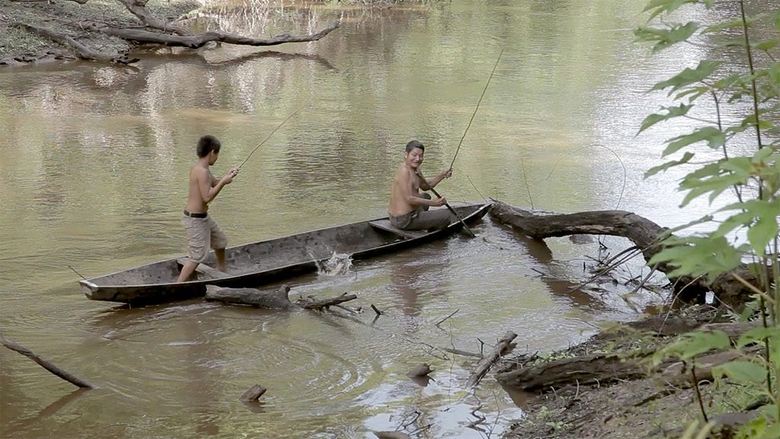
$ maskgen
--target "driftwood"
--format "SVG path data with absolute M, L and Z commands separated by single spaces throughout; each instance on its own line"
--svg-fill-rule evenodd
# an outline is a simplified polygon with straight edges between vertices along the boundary
M 330 306 L 334 306 L 341 303 L 356 299 L 357 295 L 345 293 L 335 298 L 318 300 L 305 299 L 301 298 L 295 303 L 305 309 L 309 309 L 320 310 L 328 308 Z
M 547 388 L 559 388 L 571 385 L 599 384 L 613 382 L 617 380 L 643 378 L 652 375 L 660 381 L 680 387 L 690 387 L 695 375 L 696 381 L 713 380 L 712 368 L 739 358 L 757 354 L 763 347 L 751 346 L 739 352 L 733 351 L 717 352 L 698 356 L 695 361 L 696 366 L 692 375 L 690 365 L 674 359 L 670 359 L 651 369 L 645 360 L 653 352 L 639 352 L 629 357 L 622 357 L 616 354 L 595 354 L 557 360 L 496 374 L 498 382 L 506 386 L 518 388 L 527 391 L 541 391 Z M 734 338 L 755 327 L 750 325 L 718 324 L 705 325 L 702 329 L 723 330 Z
M 207 285 L 206 301 L 217 301 L 230 304 L 238 304 L 270 309 L 286 310 L 296 307 L 288 298 L 289 287 L 285 285 L 278 289 L 266 290 L 261 290 L 253 288 L 225 288 L 211 285 Z
M 597 354 L 586 356 L 557 360 L 547 363 L 496 374 L 497 380 L 503 385 L 522 389 L 526 391 L 542 390 L 549 387 L 557 388 L 577 383 L 586 384 L 597 382 L 607 382 L 620 379 L 636 378 L 645 376 L 646 372 L 645 368 L 641 367 L 636 360 L 625 360 L 614 354 Z
M 499 201 L 495 201 L 490 211 L 491 217 L 504 224 L 508 225 L 534 240 L 580 234 L 610 235 L 624 237 L 632 241 L 641 251 L 644 258 L 648 261 L 661 250 L 660 241 L 667 236 L 668 230 L 643 217 L 630 212 L 615 210 L 582 212 L 571 214 L 558 214 L 534 212 L 520 209 Z M 707 291 L 712 291 L 720 301 L 732 306 L 739 307 L 749 299 L 753 292 L 740 283 L 734 275 L 741 277 L 753 285 L 758 285 L 758 278 L 747 265 L 741 265 L 731 272 L 723 274 L 711 282 L 704 278 L 695 278 L 688 277 L 670 278 L 681 300 L 688 301 L 701 301 Z M 670 273 L 674 267 L 659 263 L 654 269 L 664 273 Z
M 424 377 L 431 373 L 432 371 L 429 364 L 423 363 L 417 366 L 410 371 L 407 375 L 412 378 L 415 377 Z
M 66 46 L 72 47 L 75 51 L 79 58 L 86 60 L 92 60 L 104 62 L 109 62 L 123 64 L 130 64 L 138 61 L 138 58 L 129 58 L 126 54 L 112 53 L 104 53 L 90 48 L 80 43 L 73 38 L 63 33 L 58 32 L 51 29 L 23 23 L 17 25 L 30 32 L 38 34 L 51 40 Z
M 378 432 L 373 432 L 375 436 L 379 439 L 411 439 L 410 435 L 406 433 L 398 431 L 376 431 Z
M 339 304 L 356 299 L 357 295 L 345 293 L 338 297 L 316 300 L 308 298 L 302 298 L 293 303 L 289 299 L 288 295 L 290 288 L 286 285 L 276 289 L 261 290 L 254 288 L 229 288 L 207 285 L 206 301 L 217 301 L 229 304 L 247 305 L 261 308 L 281 310 L 299 308 L 314 310 L 322 310 L 332 306 L 339 307 Z
M 174 46 L 197 49 L 211 43 L 224 43 L 257 47 L 262 46 L 271 46 L 290 43 L 318 41 L 340 26 L 339 20 L 312 34 L 292 35 L 285 33 L 269 38 L 258 38 L 219 31 L 212 31 L 194 34 L 180 24 L 157 17 L 146 8 L 147 0 L 116 0 L 140 22 L 141 26 L 129 22 L 121 26 L 108 25 L 104 22 L 99 23 L 89 22 L 66 22 L 59 18 L 56 4 L 49 6 L 51 19 L 55 24 L 49 27 L 44 27 L 40 24 L 22 23 L 17 22 L 12 24 L 73 49 L 79 58 L 103 62 L 128 64 L 138 61 L 137 57 L 130 59 L 126 54 L 114 51 L 109 53 L 92 48 L 81 42 L 86 38 L 94 38 L 97 33 L 122 39 L 131 47 L 139 45 L 148 45 L 169 47 Z M 89 0 L 70 0 L 83 4 Z
M 222 32 L 212 31 L 195 35 L 173 35 L 139 29 L 124 29 L 101 27 L 94 28 L 105 34 L 121 38 L 127 41 L 143 44 L 155 44 L 169 46 L 185 47 L 194 49 L 202 47 L 211 42 L 216 42 L 252 46 L 270 46 L 288 43 L 317 41 L 339 27 L 340 23 L 336 22 L 316 33 L 305 35 L 295 35 L 283 34 L 268 38 L 253 38 Z
M 25 347 L 12 341 L 5 339 L 5 337 L 0 334 L 0 344 L 31 359 L 53 374 L 81 388 L 91 389 L 95 387 L 91 384 L 61 369 L 50 362 L 41 358 Z
M 255 384 L 244 392 L 240 397 L 239 400 L 245 402 L 254 402 L 258 400 L 265 392 L 266 394 L 267 389 L 259 385 Z
M 498 340 L 493 352 L 479 362 L 476 369 L 470 377 L 467 383 L 468 387 L 476 386 L 485 375 L 493 364 L 505 353 L 509 351 L 511 343 L 518 335 L 510 331 L 509 330 L 502 338 Z

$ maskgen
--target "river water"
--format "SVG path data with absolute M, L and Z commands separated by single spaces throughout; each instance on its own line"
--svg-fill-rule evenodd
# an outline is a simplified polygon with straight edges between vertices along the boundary
M 572 290 L 599 247 L 596 243 L 578 245 L 565 238 L 548 240 L 549 250 L 528 247 L 509 230 L 486 219 L 474 229 L 478 239 L 455 238 L 354 265 L 345 274 L 311 276 L 294 281 L 292 295 L 334 296 L 346 291 L 359 296 L 352 306 L 369 310 L 351 316 L 362 322 L 308 312 L 271 312 L 192 301 L 135 309 L 87 300 L 76 285 L 80 274 L 89 277 L 183 254 L 185 246 L 180 216 L 197 137 L 211 132 L 223 141 L 215 175 L 240 162 L 289 114 L 303 108 L 245 163 L 238 178 L 222 192 L 210 209 L 234 245 L 380 216 L 385 212 L 390 181 L 408 140 L 419 139 L 428 146 L 424 168 L 430 176 L 448 166 L 500 51 L 502 57 L 454 165 L 454 176 L 436 188 L 452 202 L 492 197 L 520 206 L 563 212 L 619 208 L 633 211 L 668 227 L 683 224 L 697 214 L 676 209 L 682 196 L 674 190 L 675 173 L 644 181 L 642 173 L 657 163 L 668 130 L 635 136 L 641 120 L 663 102 L 663 96 L 644 94 L 653 83 L 678 71 L 685 60 L 702 55 L 701 48 L 687 47 L 650 57 L 648 49 L 633 43 L 632 29 L 642 22 L 641 3 L 628 0 L 566 1 L 460 0 L 405 5 L 386 10 L 341 9 L 330 6 L 261 8 L 262 4 L 217 7 L 226 29 L 269 36 L 282 31 L 310 32 L 342 16 L 343 26 L 317 43 L 287 44 L 264 50 L 222 46 L 191 55 L 162 52 L 144 56 L 136 68 L 80 63 L 0 70 L 0 249 L 0 328 L 7 337 L 100 387 L 83 393 L 13 351 L 0 350 L 0 437 L 350 437 L 372 437 L 371 430 L 418 431 L 418 437 L 496 437 L 522 416 L 523 396 L 505 392 L 489 374 L 473 393 L 464 388 L 475 359 L 448 355 L 429 346 L 478 351 L 483 340 L 486 351 L 507 329 L 518 333 L 516 353 L 545 353 L 583 341 L 607 321 L 636 319 L 639 310 L 662 297 L 643 291 L 626 297 L 603 290 Z M 433 380 L 422 386 L 404 375 L 421 361 L 433 365 Z M 237 398 L 254 383 L 269 388 L 260 405 L 243 405 Z M 620 240 L 604 241 L 614 255 L 628 244 Z M 642 273 L 621 270 L 615 276 L 623 280 Z M 370 303 L 386 313 L 374 322 Z M 483 415 L 479 430 L 467 426 Z

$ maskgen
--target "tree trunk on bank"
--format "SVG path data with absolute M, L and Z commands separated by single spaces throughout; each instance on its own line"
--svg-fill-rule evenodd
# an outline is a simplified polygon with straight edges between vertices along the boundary
M 533 212 L 514 207 L 500 201 L 495 201 L 489 214 L 497 221 L 507 225 L 533 239 L 542 240 L 546 238 L 583 234 L 620 236 L 631 240 L 642 253 L 647 262 L 662 249 L 660 242 L 668 235 L 668 230 L 643 217 L 630 212 L 615 210 L 582 212 L 570 214 L 556 214 L 544 212 Z M 669 279 L 675 286 L 675 293 L 679 293 L 679 299 L 686 302 L 701 301 L 707 291 L 712 291 L 719 300 L 730 306 L 741 307 L 754 294 L 734 277 L 735 273 L 753 285 L 758 285 L 758 278 L 747 266 L 741 265 L 731 272 L 725 273 L 711 282 L 703 278 L 680 277 Z M 675 268 L 665 264 L 658 264 L 655 269 L 664 273 L 669 273 Z
M 81 59 L 109 63 L 132 64 L 140 59 L 127 57 L 126 48 L 119 52 L 115 50 L 108 51 L 93 46 L 100 45 L 93 42 L 107 39 L 110 36 L 124 40 L 131 49 L 138 46 L 150 47 L 182 47 L 194 49 L 200 48 L 209 43 L 222 43 L 258 47 L 272 46 L 289 43 L 310 42 L 319 41 L 341 25 L 338 19 L 315 33 L 294 35 L 284 33 L 268 38 L 259 38 L 249 35 L 240 35 L 219 30 L 197 33 L 190 32 L 186 26 L 158 17 L 146 8 L 147 0 L 115 0 L 136 18 L 130 21 L 121 17 L 109 17 L 98 22 L 87 19 L 75 21 L 49 1 L 46 11 L 37 11 L 41 17 L 29 18 L 35 22 L 27 22 L 6 20 L 9 24 L 44 37 L 73 50 L 76 56 Z M 86 4 L 90 0 L 71 0 L 81 4 Z M 46 0 L 10 0 L 15 2 L 42 1 Z

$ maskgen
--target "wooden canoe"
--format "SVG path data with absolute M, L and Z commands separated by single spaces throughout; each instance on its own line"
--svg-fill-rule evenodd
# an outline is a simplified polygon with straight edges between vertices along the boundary
M 312 231 L 275 239 L 250 243 L 226 249 L 227 273 L 222 273 L 212 268 L 215 264 L 213 251 L 204 263 L 199 265 L 195 280 L 184 282 L 176 282 L 184 258 L 173 258 L 98 277 L 80 280 L 81 286 L 88 299 L 138 304 L 160 303 L 206 295 L 206 284 L 228 287 L 255 287 L 303 274 L 314 272 L 336 252 L 351 255 L 352 260 L 360 260 L 405 249 L 452 235 L 462 228 L 461 222 L 455 222 L 443 229 L 430 232 L 421 231 L 409 232 L 396 229 L 389 225 L 386 217 L 373 220 L 364 221 Z M 453 207 L 466 224 L 477 221 L 485 215 L 491 204 L 466 204 Z

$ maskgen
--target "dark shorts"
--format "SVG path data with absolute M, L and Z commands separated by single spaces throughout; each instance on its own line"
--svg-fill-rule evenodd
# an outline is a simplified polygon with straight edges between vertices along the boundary
M 389 221 L 392 226 L 402 230 L 433 230 L 442 229 L 457 220 L 446 207 L 438 209 L 425 210 L 421 207 L 406 214 L 395 216 L 389 215 Z

